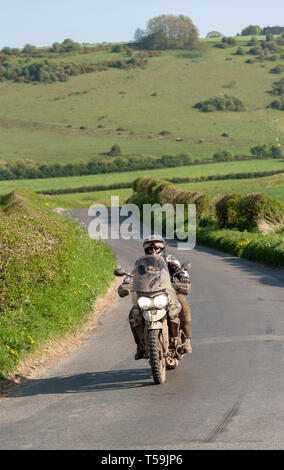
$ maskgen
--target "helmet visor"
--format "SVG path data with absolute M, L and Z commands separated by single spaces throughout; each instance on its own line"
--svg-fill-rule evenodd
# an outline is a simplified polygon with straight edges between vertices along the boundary
M 164 248 L 164 244 L 160 242 L 152 242 L 154 241 L 147 243 L 144 246 L 145 252 L 148 253 L 160 253 Z

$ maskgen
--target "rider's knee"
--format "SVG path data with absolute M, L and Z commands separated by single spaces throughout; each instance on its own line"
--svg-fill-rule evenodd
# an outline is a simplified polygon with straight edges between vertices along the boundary
M 135 306 L 131 308 L 129 315 L 129 322 L 131 326 L 135 328 L 136 327 L 142 324 L 142 316 L 141 311 Z

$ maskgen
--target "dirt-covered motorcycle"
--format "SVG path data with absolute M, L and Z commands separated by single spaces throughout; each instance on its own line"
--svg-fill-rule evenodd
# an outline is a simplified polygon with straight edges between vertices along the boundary
M 163 257 L 155 255 L 148 255 L 140 258 L 136 261 L 134 270 L 131 274 L 119 268 L 113 272 L 118 276 L 128 276 L 132 278 L 132 298 L 133 304 L 141 313 L 144 329 L 144 340 L 141 346 L 144 351 L 144 357 L 149 360 L 152 372 L 153 379 L 155 384 L 160 384 L 165 382 L 166 378 L 166 370 L 176 368 L 184 354 L 183 349 L 183 345 L 185 338 L 184 333 L 180 327 L 180 321 L 175 319 L 174 328 L 171 320 L 173 315 L 173 309 L 175 309 L 176 319 L 181 309 L 181 306 L 177 299 L 171 280 L 167 265 Z M 182 269 L 190 270 L 190 265 L 182 265 Z

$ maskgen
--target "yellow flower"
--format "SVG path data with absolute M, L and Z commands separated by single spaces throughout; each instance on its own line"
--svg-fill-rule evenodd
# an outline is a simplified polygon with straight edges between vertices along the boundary
M 18 357 L 19 355 L 17 351 L 11 349 L 10 351 L 11 353 L 12 354 Z
M 51 204 L 49 202 L 45 202 L 45 206 L 49 206 Z
M 19 356 L 18 352 L 12 349 L 7 345 L 4 346 L 9 350 L 11 354 L 18 357 Z
M 31 336 L 28 336 L 28 338 L 31 344 L 34 344 L 35 341 L 34 340 Z
M 238 249 L 243 248 L 249 244 L 250 242 L 250 240 L 246 239 L 247 240 L 238 241 L 236 244 L 236 248 Z

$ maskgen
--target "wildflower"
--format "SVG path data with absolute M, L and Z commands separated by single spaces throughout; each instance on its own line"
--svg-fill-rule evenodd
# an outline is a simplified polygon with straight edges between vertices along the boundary
M 44 202 L 46 203 L 43 205 L 48 206 L 51 204 L 49 202 Z
M 249 244 L 250 242 L 250 240 L 246 239 L 247 240 L 238 241 L 236 244 L 236 248 L 239 249 L 243 248 Z
M 18 352 L 12 349 L 10 349 L 11 354 L 16 356 L 17 358 L 19 356 Z
M 31 336 L 28 336 L 28 338 L 31 344 L 34 344 L 35 341 L 34 340 Z
M 17 358 L 19 355 L 19 353 L 11 348 L 10 346 L 6 345 L 5 344 L 6 349 L 8 349 L 12 355 L 16 356 Z

